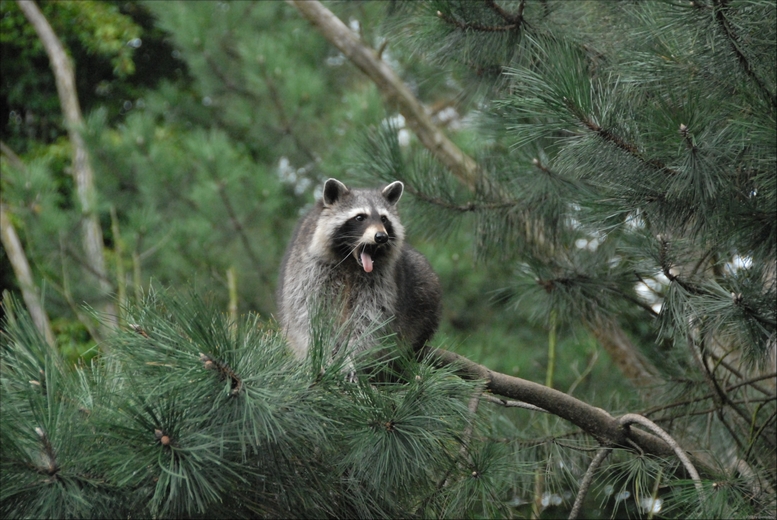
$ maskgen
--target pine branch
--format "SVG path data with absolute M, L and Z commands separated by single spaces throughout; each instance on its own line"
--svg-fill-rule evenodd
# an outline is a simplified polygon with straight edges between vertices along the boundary
M 437 11 L 437 16 L 449 24 L 454 26 L 463 31 L 490 32 L 503 32 L 520 30 L 522 26 L 528 25 L 523 17 L 523 13 L 525 6 L 525 0 L 521 0 L 517 13 L 512 14 L 503 9 L 495 0 L 485 0 L 486 6 L 493 11 L 507 23 L 507 25 L 486 25 L 474 22 L 463 22 L 441 12 Z
M 446 22 L 464 31 L 491 32 L 503 32 L 516 30 L 520 28 L 520 23 L 513 23 L 506 25 L 496 25 L 492 26 L 469 22 L 463 22 L 459 21 L 454 18 L 437 11 L 437 16 Z
M 434 124 L 423 106 L 391 68 L 384 62 L 378 59 L 376 53 L 363 42 L 340 20 L 318 1 L 286 0 L 321 32 L 321 34 L 372 80 L 387 100 L 398 105 L 400 113 L 404 116 L 408 125 L 415 133 L 424 146 L 464 184 L 473 190 L 479 176 L 477 163 L 446 137 L 438 127 Z
M 36 468 L 40 471 L 52 478 L 57 478 L 57 474 L 60 469 L 57 459 L 56 454 L 46 433 L 42 428 L 36 426 L 35 431 L 39 437 L 42 447 L 42 454 L 41 461 L 44 462 L 44 466 Z
M 515 14 L 512 14 L 503 9 L 495 0 L 485 0 L 486 5 L 501 16 L 502 18 L 511 23 L 516 24 L 524 23 L 523 14 L 525 8 L 526 0 L 521 0 L 518 10 Z
M 759 76 L 755 72 L 749 60 L 740 48 L 738 42 L 741 40 L 734 30 L 726 15 L 729 9 L 728 0 L 714 0 L 714 16 L 717 23 L 728 40 L 730 46 L 739 63 L 747 76 L 756 84 L 761 95 L 769 101 L 773 108 L 777 108 L 777 95 L 771 92 Z
M 641 153 L 636 145 L 627 141 L 620 136 L 607 129 L 600 126 L 586 114 L 570 99 L 564 97 L 564 103 L 571 114 L 590 131 L 594 133 L 602 139 L 628 154 L 646 165 L 651 167 L 657 171 L 665 173 L 672 176 L 676 176 L 680 173 L 656 159 L 648 159 Z
M 430 195 L 417 189 L 413 186 L 409 184 L 405 186 L 406 190 L 418 199 L 433 205 L 449 210 L 463 213 L 515 208 L 519 205 L 518 201 L 490 202 L 475 202 L 471 201 L 464 204 L 454 204 L 441 198 Z
M 454 353 L 440 349 L 428 349 L 428 353 L 435 362 L 442 366 L 452 366 L 462 377 L 483 380 L 487 390 L 494 394 L 511 398 L 540 407 L 550 413 L 571 422 L 606 446 L 620 447 L 632 451 L 636 449 L 642 452 L 664 457 L 675 453 L 674 446 L 662 438 L 642 431 L 625 429 L 621 420 L 616 419 L 600 408 L 595 407 L 561 392 L 530 381 L 493 371 L 486 367 Z M 704 466 L 707 471 L 714 473 L 714 470 L 698 460 L 697 464 Z
M 221 362 L 206 354 L 200 353 L 199 355 L 205 369 L 208 370 L 215 370 L 219 375 L 221 379 L 230 379 L 231 385 L 229 396 L 237 396 L 243 390 L 243 380 L 225 363 Z
M 716 298 L 718 297 L 715 293 L 693 284 L 680 277 L 678 270 L 671 262 L 668 255 L 670 242 L 668 238 L 662 234 L 657 235 L 660 244 L 659 249 L 659 263 L 663 273 L 670 281 L 675 283 L 688 293 L 695 296 L 706 296 Z M 746 314 L 765 326 L 773 329 L 777 327 L 777 321 L 770 319 L 759 314 L 752 306 L 745 302 L 742 294 L 731 292 L 731 296 L 733 303 L 742 309 Z

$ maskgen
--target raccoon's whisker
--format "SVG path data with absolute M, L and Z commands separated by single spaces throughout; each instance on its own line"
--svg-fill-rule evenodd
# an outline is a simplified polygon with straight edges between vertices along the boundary
M 361 246 L 363 246 L 362 244 L 358 244 L 353 248 L 352 248 L 350 252 L 339 262 L 333 267 L 338 267 L 344 262 Z

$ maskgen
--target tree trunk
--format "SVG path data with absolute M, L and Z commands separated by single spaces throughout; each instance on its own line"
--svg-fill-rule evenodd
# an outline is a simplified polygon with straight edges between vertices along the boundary
M 51 347 L 55 348 L 55 339 L 46 313 L 37 291 L 23 247 L 10 220 L 10 216 L 4 203 L 0 202 L 0 237 L 19 284 L 27 308 L 37 329 Z
M 101 330 L 104 334 L 117 326 L 117 312 L 111 297 L 113 289 L 107 274 L 103 249 L 103 237 L 96 211 L 96 191 L 94 187 L 94 176 L 89 157 L 82 134 L 83 120 L 76 90 L 73 66 L 62 44 L 33 0 L 17 0 L 17 3 L 27 19 L 32 24 L 48 55 L 55 78 L 59 97 L 73 151 L 73 172 L 82 218 L 82 241 L 87 264 L 87 271 L 96 276 L 99 289 L 98 300 L 95 307 L 103 317 Z

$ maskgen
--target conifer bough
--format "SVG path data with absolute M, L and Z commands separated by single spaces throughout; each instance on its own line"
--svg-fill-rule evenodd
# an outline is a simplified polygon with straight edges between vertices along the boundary
M 396 104 L 409 125 L 427 149 L 471 190 L 476 185 L 478 164 L 454 143 L 434 124 L 423 106 L 388 65 L 380 59 L 378 54 L 365 44 L 338 18 L 318 1 L 296 0 L 286 0 L 293 6 L 353 63 L 371 79 L 389 102 Z

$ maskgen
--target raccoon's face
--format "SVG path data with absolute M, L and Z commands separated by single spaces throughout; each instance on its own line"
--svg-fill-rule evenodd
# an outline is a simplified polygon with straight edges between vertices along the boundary
M 355 261 L 355 266 L 367 273 L 392 263 L 399 253 L 404 237 L 404 229 L 399 221 L 396 205 L 403 192 L 404 185 L 398 181 L 391 183 L 381 190 L 352 190 L 336 179 L 330 179 L 325 182 L 322 200 L 323 207 L 311 245 L 312 252 L 321 254 L 339 265 Z

